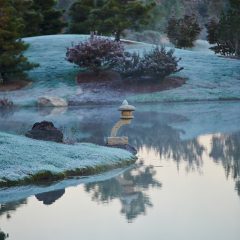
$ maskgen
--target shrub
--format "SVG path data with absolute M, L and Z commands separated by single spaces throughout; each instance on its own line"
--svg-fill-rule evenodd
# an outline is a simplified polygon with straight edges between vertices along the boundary
M 120 72 L 123 75 L 127 77 L 138 77 L 156 79 L 162 79 L 170 74 L 178 72 L 184 68 L 178 68 L 178 62 L 182 59 L 178 59 L 173 55 L 174 51 L 170 50 L 168 51 L 163 47 L 156 46 L 149 52 L 144 52 L 142 58 L 138 53 L 128 54 L 130 53 L 125 54 L 125 57 L 121 64 L 119 64 L 116 70 Z
M 3 99 L 0 99 L 0 108 L 5 108 L 12 107 L 13 106 L 13 102 L 5 98 L 1 98 Z
M 124 50 L 123 45 L 119 42 L 114 41 L 110 39 L 94 36 L 85 41 L 78 44 L 67 49 L 66 58 L 68 61 L 77 65 L 81 68 L 85 70 L 89 70 L 95 72 L 97 75 L 101 70 L 105 70 L 113 68 L 120 62 L 124 55 Z

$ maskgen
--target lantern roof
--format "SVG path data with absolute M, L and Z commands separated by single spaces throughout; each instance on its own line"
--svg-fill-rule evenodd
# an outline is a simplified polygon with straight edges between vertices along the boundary
M 122 105 L 117 109 L 120 111 L 135 111 L 136 108 L 134 106 L 130 105 L 129 104 L 127 100 L 125 99 L 122 103 Z

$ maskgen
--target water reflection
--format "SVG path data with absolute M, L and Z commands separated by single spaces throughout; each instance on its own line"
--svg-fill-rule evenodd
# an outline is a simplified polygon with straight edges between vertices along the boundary
M 156 172 L 152 166 L 143 166 L 139 165 L 131 170 L 125 172 L 121 175 L 115 178 L 108 180 L 100 182 L 90 183 L 85 185 L 85 191 L 91 194 L 92 200 L 97 202 L 108 203 L 114 199 L 119 199 L 121 203 L 121 214 L 123 214 L 130 223 L 141 214 L 146 214 L 147 208 L 152 207 L 151 199 L 149 197 L 146 191 L 151 187 L 154 188 L 161 188 L 161 183 L 153 177 L 156 175 Z
M 230 134 L 226 134 L 216 135 L 212 137 L 212 147 L 211 151 L 209 155 L 218 163 L 221 163 L 224 168 L 227 177 L 231 176 L 236 182 L 236 189 L 239 195 L 240 195 L 240 132 L 235 132 L 237 133 Z
M 11 202 L 4 204 L 0 204 L 0 217 L 4 215 L 6 215 L 7 218 L 11 218 L 11 214 L 19 208 L 26 204 L 27 204 L 27 200 L 26 199 L 22 199 L 22 200 Z
M 0 240 L 4 240 L 8 238 L 9 235 L 5 233 L 1 230 L 1 227 L 0 229 Z
M 62 190 L 57 190 L 49 192 L 42 193 L 38 194 L 35 195 L 36 199 L 42 202 L 43 202 L 44 205 L 51 205 L 56 202 L 56 200 L 60 199 L 65 193 L 65 189 L 60 189 Z

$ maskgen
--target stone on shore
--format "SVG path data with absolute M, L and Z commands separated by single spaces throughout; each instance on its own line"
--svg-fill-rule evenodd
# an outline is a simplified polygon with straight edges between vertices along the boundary
M 31 130 L 26 133 L 26 137 L 32 138 L 34 139 L 48 141 L 59 142 L 59 143 L 63 142 L 63 134 L 60 130 L 56 128 L 52 122 L 42 121 L 44 122 L 38 122 L 33 125 L 32 130 Z

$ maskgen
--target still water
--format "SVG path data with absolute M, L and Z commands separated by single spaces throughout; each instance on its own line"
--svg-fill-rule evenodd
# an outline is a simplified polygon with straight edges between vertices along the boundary
M 84 239 L 88 240 L 103 239 L 124 239 L 203 240 L 239 240 L 240 234 L 240 102 L 206 102 L 204 103 L 174 103 L 137 105 L 137 110 L 132 124 L 122 129 L 121 134 L 128 135 L 131 142 L 138 150 L 139 159 L 137 163 L 125 169 L 119 169 L 89 178 L 71 180 L 60 183 L 55 183 L 50 186 L 33 186 L 8 190 L 8 196 L 4 195 L 4 190 L 0 190 L 0 229 L 8 235 L 10 240 Z M 34 122 L 42 120 L 50 120 L 64 132 L 65 139 L 72 142 L 85 141 L 103 144 L 113 125 L 119 119 L 119 114 L 115 106 L 91 106 L 68 109 L 16 109 L 10 112 L 0 112 L 0 130 L 17 134 L 24 134 Z

